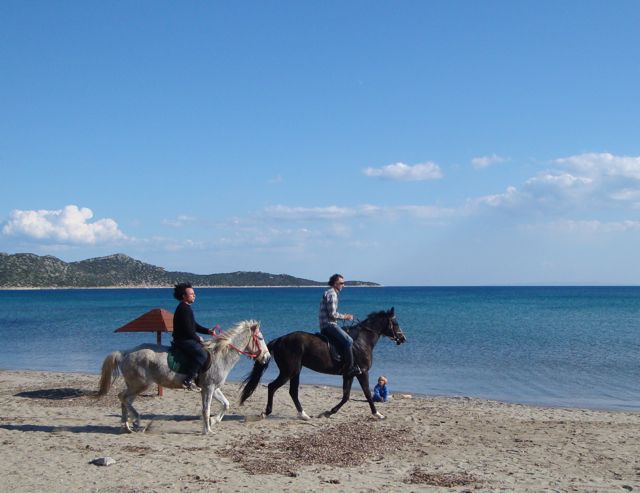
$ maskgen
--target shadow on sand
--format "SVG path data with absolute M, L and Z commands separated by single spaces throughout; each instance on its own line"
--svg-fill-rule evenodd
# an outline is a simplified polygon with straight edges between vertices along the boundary
M 80 426 L 63 426 L 41 425 L 19 424 L 7 424 L 5 425 L 0 425 L 0 429 L 4 429 L 12 431 L 33 432 L 61 433 L 65 432 L 78 433 L 91 433 L 114 434 L 120 434 L 120 427 L 88 425 Z
M 97 391 L 92 391 L 73 388 L 56 388 L 54 389 L 44 389 L 29 391 L 25 391 L 15 394 L 15 397 L 19 397 L 37 399 L 60 400 L 72 399 L 82 397 L 97 397 Z

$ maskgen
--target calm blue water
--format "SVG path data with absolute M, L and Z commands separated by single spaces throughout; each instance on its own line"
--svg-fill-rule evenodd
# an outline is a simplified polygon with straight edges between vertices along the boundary
M 364 319 L 369 312 L 393 306 L 409 342 L 399 347 L 385 338 L 375 347 L 372 379 L 383 373 L 388 377 L 391 392 L 412 392 L 432 395 L 473 396 L 515 402 L 559 406 L 640 410 L 640 287 L 389 287 L 372 289 L 347 287 L 340 295 L 340 309 Z M 155 334 L 115 334 L 115 329 L 155 307 L 173 311 L 176 305 L 169 289 L 0 291 L 0 368 L 87 372 L 98 373 L 103 358 L 113 350 L 130 348 L 142 342 L 155 342 Z M 259 319 L 267 341 L 292 330 L 316 330 L 320 288 L 247 289 L 198 289 L 194 309 L 198 322 L 209 327 L 218 322 L 225 329 L 238 320 Z M 304 371 L 301 382 L 341 385 L 340 378 Z M 249 371 L 251 363 L 244 357 L 229 377 L 238 381 Z M 275 368 L 270 368 L 266 380 L 275 377 Z

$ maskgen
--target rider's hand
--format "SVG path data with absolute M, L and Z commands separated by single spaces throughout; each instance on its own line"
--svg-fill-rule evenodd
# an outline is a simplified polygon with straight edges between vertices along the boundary
M 344 317 L 345 320 L 353 320 L 354 316 L 351 314 L 345 314 Z
M 202 337 L 198 336 L 197 335 L 197 340 L 201 343 L 205 342 L 204 341 L 204 339 Z

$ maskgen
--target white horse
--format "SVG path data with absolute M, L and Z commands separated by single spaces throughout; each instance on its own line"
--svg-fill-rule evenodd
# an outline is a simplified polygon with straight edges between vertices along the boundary
M 154 383 L 169 388 L 181 388 L 186 375 L 172 371 L 167 364 L 168 347 L 150 344 L 143 344 L 125 352 L 116 351 L 109 354 L 103 362 L 98 395 L 105 396 L 118 375 L 122 374 L 127 387 L 117 395 L 121 403 L 123 431 L 130 432 L 141 429 L 140 416 L 133 406 L 134 399 Z M 211 433 L 211 424 L 220 422 L 229 408 L 229 402 L 222 393 L 221 389 L 232 367 L 238 362 L 240 355 L 244 354 L 264 365 L 271 357 L 260 330 L 258 321 L 249 320 L 238 323 L 227 332 L 217 335 L 217 339 L 205 342 L 204 347 L 211 355 L 211 367 L 199 376 L 198 383 L 201 387 L 203 427 L 203 434 Z M 212 396 L 223 405 L 217 416 L 210 418 Z M 129 414 L 133 416 L 133 430 L 130 424 Z

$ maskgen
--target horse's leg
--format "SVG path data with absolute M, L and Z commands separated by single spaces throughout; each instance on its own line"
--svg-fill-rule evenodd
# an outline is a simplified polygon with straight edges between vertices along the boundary
M 272 412 L 273 402 L 273 398 L 276 391 L 289 380 L 289 376 L 283 374 L 282 369 L 277 378 L 271 382 L 268 386 L 268 398 L 267 405 L 265 410 L 262 414 L 263 418 L 269 416 Z
M 364 372 L 357 376 L 357 377 L 365 397 L 370 405 L 371 411 L 374 417 L 378 419 L 385 419 L 385 416 L 378 412 L 374 403 L 370 389 L 369 383 L 368 372 Z
M 329 417 L 336 413 L 349 399 L 353 380 L 353 377 L 343 377 L 343 396 L 340 402 L 334 407 L 329 411 L 320 414 L 318 417 Z
M 216 388 L 213 395 L 219 403 L 220 402 L 222 406 L 220 411 L 217 416 L 213 420 L 215 424 L 221 422 L 226 412 L 230 408 L 229 402 L 226 398 L 222 392 L 220 388 Z
M 132 405 L 133 401 L 139 393 L 143 391 L 145 387 L 139 390 L 135 387 L 130 387 L 128 384 L 127 387 L 117 395 L 121 403 L 122 413 L 121 422 L 123 427 L 123 431 L 131 433 L 140 426 L 140 418 L 139 414 Z M 130 419 L 131 415 L 133 418 L 133 429 L 131 428 Z
M 203 432 L 205 435 L 211 432 L 210 421 L 210 412 L 211 402 L 213 395 L 213 388 L 210 386 L 204 386 L 201 393 L 202 403 Z
M 121 426 L 123 431 L 131 433 L 133 431 L 130 426 L 129 421 L 128 410 L 128 406 L 126 403 L 126 389 L 118 393 L 118 397 L 121 403 Z
M 291 397 L 298 412 L 298 418 L 304 420 L 310 420 L 311 418 L 307 415 L 303 409 L 298 397 L 300 372 L 291 377 L 290 384 L 290 388 L 289 393 Z
M 148 384 L 143 384 L 133 387 L 127 387 L 123 394 L 124 394 L 121 400 L 127 407 L 129 412 L 133 417 L 133 431 L 137 431 L 141 428 L 140 419 L 140 415 L 134 407 L 133 402 L 137 396 L 148 388 Z M 126 427 L 127 431 L 132 431 L 127 421 Z

